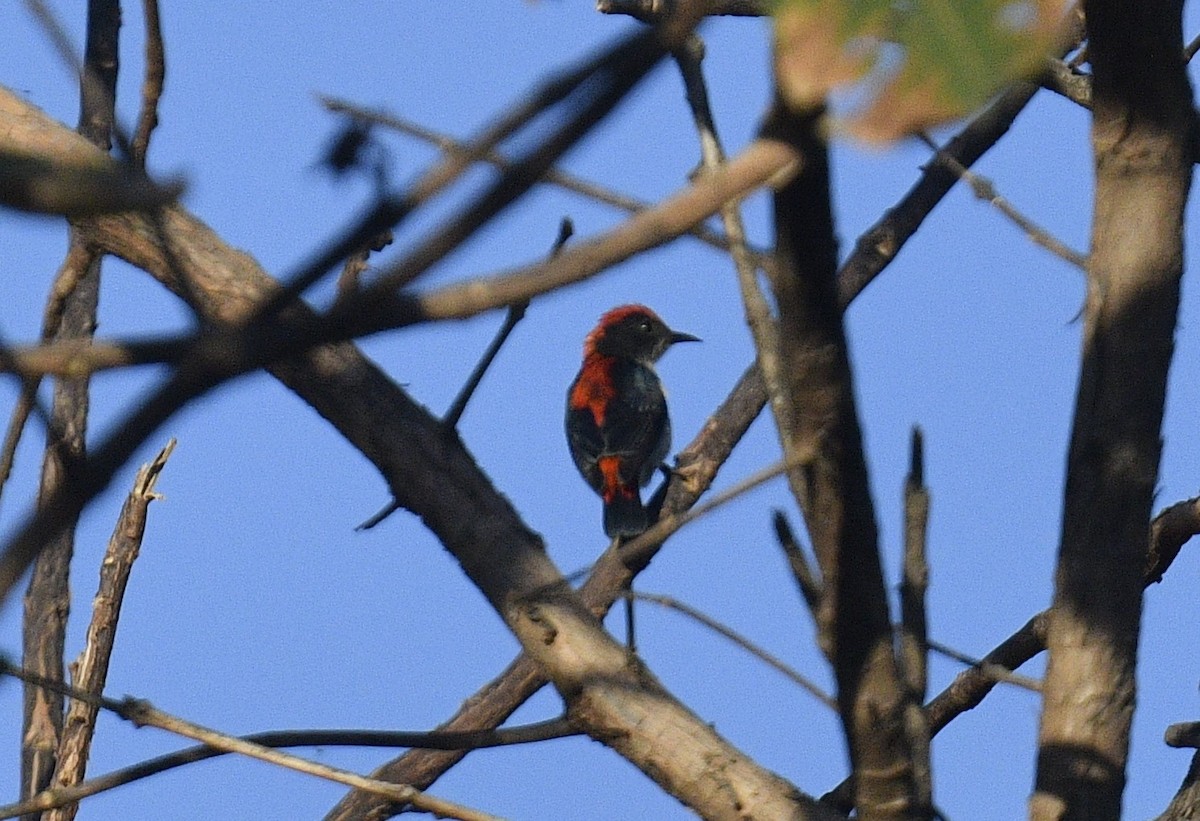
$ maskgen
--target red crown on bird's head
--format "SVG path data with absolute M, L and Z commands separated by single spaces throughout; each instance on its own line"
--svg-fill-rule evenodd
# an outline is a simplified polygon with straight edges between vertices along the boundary
M 633 315 L 640 315 L 661 324 L 661 320 L 654 311 L 641 304 L 628 304 L 611 309 L 602 315 L 597 325 L 587 336 L 584 343 L 584 352 L 585 356 L 594 352 L 599 342 L 603 337 L 607 329 Z

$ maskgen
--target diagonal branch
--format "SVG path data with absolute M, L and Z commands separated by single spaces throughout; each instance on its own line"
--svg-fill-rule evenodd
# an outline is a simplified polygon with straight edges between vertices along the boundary
M 440 816 L 465 821 L 500 821 L 496 817 L 418 791 L 409 786 L 378 782 L 341 769 L 306 759 L 214 730 L 157 709 L 147 701 L 130 697 L 118 700 L 80 690 L 18 668 L 0 660 L 0 672 L 43 687 L 48 687 L 72 698 L 109 711 L 140 728 L 150 726 L 191 739 L 224 752 L 235 753 L 335 782 L 378 792 Z
M 495 730 L 441 733 L 365 730 L 288 730 L 266 731 L 237 738 L 268 748 L 352 746 L 361 747 L 421 747 L 433 749 L 481 749 L 532 743 L 582 734 L 563 717 L 537 723 Z M 228 754 L 233 751 L 198 745 L 154 758 L 93 778 L 70 787 L 56 787 L 42 792 L 24 802 L 0 807 L 0 819 L 54 809 L 169 770 Z M 404 783 L 390 779 L 389 783 Z

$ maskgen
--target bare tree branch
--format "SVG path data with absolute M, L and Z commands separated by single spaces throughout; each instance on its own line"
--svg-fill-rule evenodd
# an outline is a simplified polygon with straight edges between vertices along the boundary
M 757 644 L 721 622 L 673 596 L 629 590 L 625 594 L 628 598 L 657 604 L 668 609 L 674 610 L 697 622 L 738 646 L 785 676 L 830 709 L 837 711 L 837 702 L 808 678 Z
M 925 598 L 928 585 L 927 532 L 930 504 L 930 495 L 924 479 L 924 453 L 923 436 L 920 428 L 914 427 L 911 434 L 910 467 L 904 486 L 904 558 L 900 594 L 901 622 L 897 638 L 897 660 L 902 680 L 911 697 L 904 710 L 905 735 L 912 751 L 915 806 L 928 815 L 933 805 L 933 788 L 929 746 L 931 737 L 927 716 L 922 708 L 927 692 L 927 648 L 932 646 L 928 638 L 926 602 Z
M 60 522 L 59 530 L 35 562 L 26 594 L 23 629 L 23 663 L 26 668 L 49 679 L 64 681 L 64 642 L 70 603 L 69 575 L 77 516 L 71 516 Z M 105 153 L 111 146 L 118 64 L 119 3 L 115 0 L 96 0 L 88 6 L 85 58 L 80 77 L 79 134 Z M 87 377 L 56 380 L 39 489 L 39 505 L 46 507 L 53 496 L 71 492 L 79 466 L 84 460 L 89 401 Z M 89 339 L 94 333 L 99 293 L 100 259 L 72 230 L 68 254 L 57 279 L 61 292 L 52 293 L 46 313 L 55 327 L 52 339 Z M 24 694 L 21 794 L 24 798 L 42 790 L 51 782 L 59 759 L 64 730 L 63 701 L 59 694 L 26 684 Z M 27 398 L 36 395 L 37 381 L 25 380 Z
M 423 793 L 408 786 L 381 782 L 360 776 L 355 773 L 308 760 L 208 728 L 157 709 L 147 701 L 128 697 L 118 700 L 84 691 L 29 672 L 0 660 L 0 672 L 51 689 L 75 699 L 109 711 L 140 728 L 149 726 L 189 738 L 219 750 L 244 755 L 296 771 L 357 788 L 370 790 L 443 817 L 472 821 L 501 821 L 496 817 Z
M 72 677 L 75 689 L 98 695 L 103 692 L 128 578 L 141 547 L 150 502 L 159 497 L 154 488 L 158 477 L 175 446 L 172 438 L 152 462 L 143 466 L 135 477 L 134 486 L 123 507 L 100 568 L 100 585 L 95 600 L 84 649 L 72 667 Z M 70 788 L 83 780 L 98 712 L 94 705 L 73 699 L 67 711 L 51 789 Z M 69 804 L 44 816 L 41 821 L 71 821 L 76 815 L 78 804 Z
M 269 731 L 238 737 L 245 741 L 268 748 L 349 746 L 364 747 L 415 747 L 444 750 L 473 750 L 533 743 L 559 738 L 581 735 L 564 717 L 533 724 L 495 730 L 439 733 L 366 730 L 287 730 Z M 0 807 L 0 820 L 23 814 L 51 810 L 175 768 L 229 754 L 229 751 L 204 745 L 199 745 L 161 756 L 93 778 L 70 787 L 55 787 L 42 792 L 24 802 Z
M 1014 671 L 1046 649 L 1049 611 L 1042 611 L 980 659 L 978 664 L 958 674 L 952 683 L 926 705 L 932 735 L 936 735 L 958 716 L 978 706 L 1002 678 L 995 674 L 996 670 Z M 1151 560 L 1143 577 L 1144 586 L 1160 582 L 1184 544 L 1200 533 L 1200 496 L 1170 506 L 1157 515 L 1150 529 L 1150 556 L 1162 558 Z M 821 798 L 848 814 L 854 809 L 852 783 L 848 778 Z
M 933 163 L 943 162 L 968 185 L 977 198 L 992 205 L 1026 234 L 1031 241 L 1063 259 L 1067 262 L 1081 269 L 1085 268 L 1087 260 L 1085 255 L 1075 251 L 1022 213 L 1010 202 L 999 193 L 994 183 L 989 179 L 969 170 L 955 159 L 944 155 L 935 142 L 927 134 L 922 134 L 920 139 L 935 152 Z
M 914 751 L 904 733 L 904 713 L 913 698 L 901 682 L 892 648 L 893 637 L 878 547 L 878 538 L 864 457 L 836 280 L 836 251 L 828 167 L 828 148 L 819 134 L 823 108 L 796 114 L 777 106 L 765 129 L 793 146 L 803 160 L 800 171 L 776 190 L 774 199 L 777 269 L 772 285 L 778 310 L 778 346 L 784 394 L 773 403 L 780 438 L 787 460 L 794 465 L 787 477 L 803 514 L 823 578 L 823 594 L 818 615 L 818 639 L 837 677 L 839 707 L 856 783 L 857 807 L 864 818 L 930 817 L 931 807 L 916 805 Z
M 159 12 L 158 0 L 143 0 L 143 14 L 146 33 L 145 56 L 145 73 L 142 89 L 142 102 L 130 148 L 130 158 L 132 162 L 144 169 L 152 133 L 158 124 L 158 104 L 162 94 L 166 75 L 165 54 Z
M 812 567 L 794 534 L 783 511 L 777 509 L 772 516 L 776 537 L 788 561 L 792 574 L 796 581 L 802 597 L 816 623 L 818 618 L 823 592 L 818 572 Z
M 750 367 L 698 435 L 678 456 L 676 473 L 669 486 L 660 517 L 668 517 L 689 509 L 710 485 L 724 461 L 761 410 L 765 401 L 765 389 L 758 369 Z M 447 730 L 498 726 L 547 682 L 531 658 L 522 654 L 497 677 L 465 701 L 460 710 L 440 727 Z M 599 558 L 579 593 L 592 612 L 602 617 L 662 545 L 645 534 L 617 549 L 612 547 Z M 466 754 L 413 751 L 383 765 L 372 773 L 375 777 L 420 785 L 431 784 Z M 358 791 L 345 797 L 326 817 L 328 821 L 347 821 L 364 817 L 387 818 L 400 810 Z M 636 558 L 627 552 L 630 548 L 638 551 Z
M 431 144 L 446 152 L 466 154 L 471 150 L 467 143 L 394 114 L 376 109 L 366 108 L 336 97 L 321 95 L 318 99 L 328 111 L 347 115 L 357 122 L 376 124 Z M 541 182 L 564 189 L 631 214 L 652 208 L 650 203 L 616 192 L 599 184 L 552 167 L 543 176 Z M 719 250 L 729 250 L 729 240 L 701 224 L 696 224 L 687 233 Z M 488 151 L 479 160 L 502 170 L 510 168 L 513 161 L 497 151 Z
M 1081 372 L 1068 463 L 1061 543 L 1048 641 L 1049 657 L 1040 730 L 1036 788 L 1031 803 L 1031 819 L 1120 818 L 1135 692 L 1136 657 L 1152 501 L 1161 452 L 1161 426 L 1182 274 L 1184 209 L 1191 180 L 1196 118 L 1182 50 L 1182 1 L 1162 0 L 1131 4 L 1106 0 L 1086 2 L 1089 56 L 1094 71 L 1092 132 L 1096 169 L 1096 185 Z

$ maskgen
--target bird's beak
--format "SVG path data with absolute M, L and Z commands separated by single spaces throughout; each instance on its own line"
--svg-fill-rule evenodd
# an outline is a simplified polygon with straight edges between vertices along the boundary
M 698 342 L 702 341 L 700 338 L 690 334 L 671 331 L 670 344 L 673 344 L 681 342 Z

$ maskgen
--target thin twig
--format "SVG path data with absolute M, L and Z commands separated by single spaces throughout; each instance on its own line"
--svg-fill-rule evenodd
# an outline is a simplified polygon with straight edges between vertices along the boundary
M 442 419 L 443 424 L 448 428 L 456 428 L 472 396 L 503 345 L 518 323 L 524 318 L 529 302 L 525 300 L 512 304 L 508 308 L 504 322 L 489 346 L 484 353 Z M 563 219 L 560 224 L 559 232 L 549 254 L 550 259 L 557 257 L 574 232 L 573 223 L 568 219 Z
M 326 95 L 318 95 L 318 99 L 328 111 L 345 114 L 357 121 L 379 125 L 426 142 L 446 152 L 464 154 L 470 150 L 467 143 L 392 113 L 357 105 L 349 101 Z M 557 168 L 552 168 L 543 175 L 541 182 L 561 188 L 631 214 L 647 210 L 653 204 L 617 192 L 609 188 Z M 700 223 L 685 232 L 719 250 L 729 250 L 729 240 Z M 494 149 L 484 153 L 478 160 L 501 170 L 509 169 L 514 161 Z M 755 258 L 762 264 L 766 264 L 766 254 L 761 251 L 754 251 Z
M 242 736 L 242 740 L 272 748 L 349 746 L 386 748 L 403 747 L 445 750 L 474 750 L 530 743 L 581 735 L 565 717 L 533 724 L 493 730 L 450 732 L 418 732 L 359 730 L 291 730 L 269 731 Z M 0 806 L 0 819 L 49 810 L 176 768 L 230 753 L 203 744 L 134 764 L 72 786 L 49 789 L 19 804 Z
M 516 326 L 524 317 L 529 301 L 524 301 L 509 306 L 504 322 L 489 346 L 442 419 L 442 423 L 449 429 L 455 429 L 469 401 L 502 346 Z M 365 531 L 375 527 L 400 508 L 396 501 L 392 500 L 379 511 L 356 527 L 356 531 Z M 550 252 L 550 258 L 556 257 L 574 232 L 573 223 L 568 219 L 562 219 L 559 232 Z
M 831 710 L 837 711 L 837 701 L 809 679 L 771 653 L 723 623 L 672 596 L 630 590 L 623 593 L 626 598 L 654 603 L 681 613 L 717 633 L 781 673 L 810 694 Z
M 745 232 L 738 201 L 730 199 L 721 207 L 720 212 L 727 235 L 747 318 L 755 344 L 757 360 L 766 380 L 770 397 L 780 396 L 776 330 L 767 301 L 759 289 L 757 276 L 759 266 L 749 255 L 745 240 Z M 699 138 L 703 170 L 711 175 L 726 166 L 725 154 L 713 118 L 702 68 L 704 46 L 695 34 L 684 46 L 674 52 L 674 56 L 685 86 L 685 94 Z
M 959 662 L 979 671 L 998 683 L 1007 683 L 1037 693 L 1042 693 L 1042 685 L 1040 681 L 1034 678 L 1018 674 L 1013 672 L 1002 665 L 974 658 L 937 641 L 926 638 L 926 645 L 928 649 Z
M 36 686 L 50 689 L 108 711 L 140 728 L 150 726 L 185 737 L 226 752 L 236 753 L 268 762 L 292 770 L 379 794 L 421 810 L 464 821 L 498 821 L 497 817 L 426 794 L 409 786 L 368 779 L 355 773 L 315 762 L 214 730 L 161 711 L 146 701 L 129 697 L 119 700 L 81 690 L 46 677 L 34 674 L 0 659 L 0 674 L 9 675 Z
M 163 92 L 165 77 L 165 53 L 159 13 L 158 0 L 142 0 L 145 31 L 145 74 L 142 87 L 142 101 L 131 144 L 131 162 L 144 169 L 152 132 L 158 124 L 158 104 Z
M 935 153 L 933 162 L 944 164 L 969 185 L 976 197 L 991 204 L 1026 234 L 1030 240 L 1073 265 L 1082 270 L 1086 267 L 1087 257 L 1071 248 L 1022 213 L 998 192 L 992 181 L 971 171 L 953 157 L 943 152 L 927 134 L 921 133 L 920 138 Z
M 958 179 L 951 169 L 941 162 L 927 165 L 921 177 L 897 204 L 887 210 L 881 219 L 859 236 L 851 253 L 839 270 L 840 302 L 844 308 L 859 293 L 892 261 Z M 1015 119 L 1037 92 L 1038 86 L 1031 83 L 1018 83 L 1001 94 L 946 145 L 942 150 L 945 155 L 952 156 L 964 166 L 970 167 L 1006 133 Z
M 24 368 L 20 366 L 20 349 L 8 349 L 5 353 L 5 369 L 11 368 L 22 375 L 22 389 L 9 423 L 0 459 L 0 493 L 10 476 L 15 460 L 15 454 L 31 412 L 37 410 L 39 416 L 49 424 L 49 413 L 39 407 L 37 397 L 41 382 L 41 375 L 50 371 Z M 67 301 L 96 258 L 96 251 L 86 244 L 72 242 L 51 287 L 43 313 L 41 340 L 44 345 L 56 339 Z
M 816 620 L 822 595 L 822 584 L 819 578 L 819 573 L 808 560 L 783 511 L 776 509 L 773 514 L 773 524 L 777 540 L 787 559 L 794 578 L 812 617 Z

